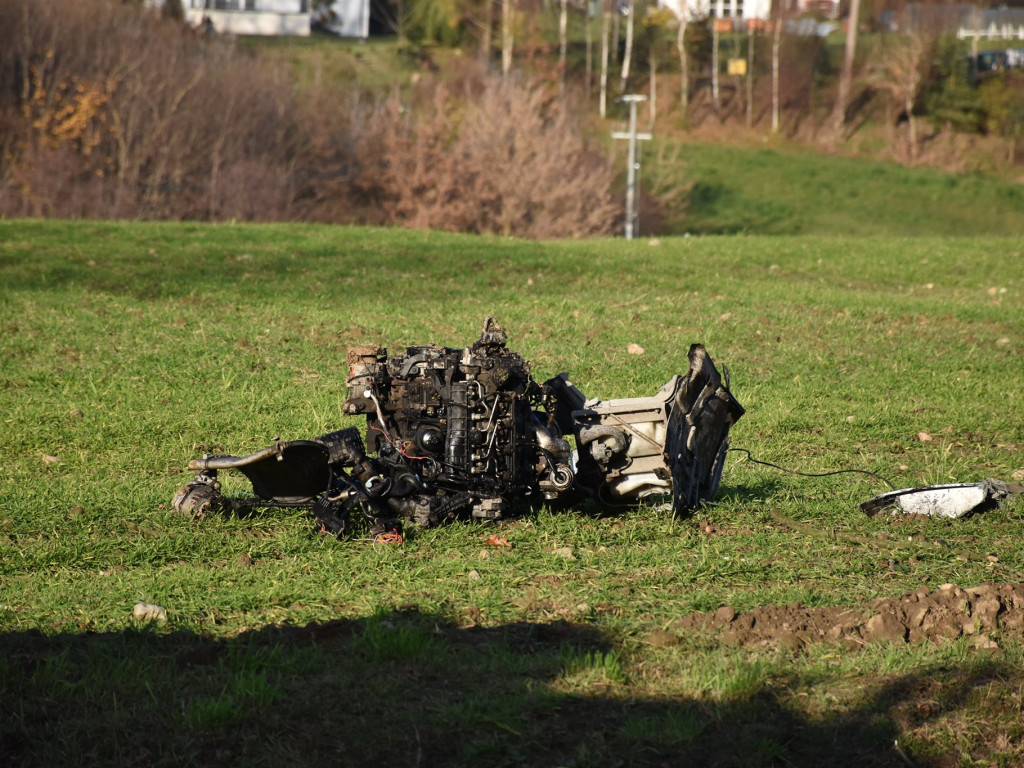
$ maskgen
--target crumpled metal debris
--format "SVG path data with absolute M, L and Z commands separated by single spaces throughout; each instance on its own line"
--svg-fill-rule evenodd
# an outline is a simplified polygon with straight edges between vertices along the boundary
M 860 508 L 869 516 L 884 512 L 946 518 L 959 518 L 998 507 L 1003 499 L 1014 493 L 1024 492 L 1024 486 L 1011 484 L 990 478 L 980 482 L 913 487 L 886 492 L 860 504 Z
M 354 425 L 308 440 L 281 441 L 247 456 L 205 455 L 188 463 L 198 474 L 173 497 L 172 508 L 192 520 L 217 512 L 247 513 L 258 507 L 297 507 L 310 509 L 322 530 L 346 536 L 352 513 L 366 517 L 373 535 L 398 530 L 404 525 L 425 528 L 462 515 L 497 521 L 518 507 L 547 503 L 576 504 L 589 499 L 608 504 L 628 504 L 671 495 L 673 510 L 683 516 L 716 496 L 729 443 L 729 429 L 745 412 L 730 391 L 727 370 L 720 373 L 702 344 L 690 345 L 685 372 L 675 375 L 654 396 L 608 400 L 586 397 L 564 372 L 541 383 L 532 378 L 530 362 L 507 348 L 507 335 L 494 317 L 487 317 L 479 340 L 461 349 L 421 344 L 394 355 L 374 344 L 350 348 L 345 413 L 366 418 L 365 435 Z M 224 494 L 218 472 L 231 470 L 244 474 L 252 484 L 253 495 Z

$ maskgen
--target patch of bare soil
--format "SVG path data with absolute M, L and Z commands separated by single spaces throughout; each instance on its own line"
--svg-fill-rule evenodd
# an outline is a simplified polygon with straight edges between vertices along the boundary
M 998 648 L 998 637 L 1024 637 L 1024 584 L 985 584 L 964 589 L 948 583 L 933 591 L 923 588 L 896 598 L 879 598 L 864 607 L 854 608 L 839 606 L 805 607 L 800 604 L 763 606 L 739 613 L 727 605 L 714 612 L 687 615 L 673 624 L 671 629 L 676 638 L 696 632 L 710 633 L 722 642 L 731 646 L 773 645 L 794 650 L 815 642 L 836 642 L 853 649 L 870 642 L 936 642 L 968 636 L 977 648 Z

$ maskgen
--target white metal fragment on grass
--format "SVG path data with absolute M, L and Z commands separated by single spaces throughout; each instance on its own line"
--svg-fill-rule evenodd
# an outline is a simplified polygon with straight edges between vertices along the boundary
M 166 609 L 161 606 L 144 602 L 138 602 L 133 607 L 133 614 L 135 619 L 142 622 L 154 621 L 159 622 L 164 622 L 167 620 Z
M 868 516 L 887 511 L 893 514 L 904 514 L 948 518 L 957 518 L 998 506 L 1001 500 L 1012 493 L 1020 492 L 1021 488 L 991 478 L 980 482 L 917 487 L 895 490 L 879 495 L 859 506 Z

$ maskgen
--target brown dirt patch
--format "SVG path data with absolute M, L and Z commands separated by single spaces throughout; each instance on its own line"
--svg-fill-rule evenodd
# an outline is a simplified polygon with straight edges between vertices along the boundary
M 670 629 L 678 638 L 697 632 L 712 634 L 721 642 L 731 646 L 773 645 L 794 650 L 815 642 L 836 642 L 853 650 L 871 642 L 939 642 L 969 636 L 977 648 L 997 648 L 999 637 L 1024 637 L 1024 585 L 986 583 L 975 587 L 961 588 L 948 583 L 936 590 L 920 589 L 896 598 L 878 598 L 865 607 L 826 606 L 806 607 L 800 604 L 763 606 L 747 611 L 738 612 L 726 605 L 713 612 L 692 614 L 677 620 Z M 658 636 L 658 644 L 664 645 L 664 637 Z

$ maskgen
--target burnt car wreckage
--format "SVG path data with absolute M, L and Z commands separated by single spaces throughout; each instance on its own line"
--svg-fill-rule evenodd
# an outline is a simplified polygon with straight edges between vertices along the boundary
M 494 318 L 488 317 L 479 340 L 463 349 L 430 345 L 410 347 L 397 356 L 373 345 L 350 348 L 345 413 L 366 416 L 366 442 L 354 426 L 307 440 L 281 441 L 248 456 L 207 455 L 188 463 L 197 476 L 178 491 L 171 506 L 193 520 L 210 513 L 246 513 L 265 506 L 309 508 L 321 529 L 343 537 L 355 512 L 368 519 L 372 532 L 433 525 L 459 517 L 499 520 L 525 504 L 576 504 L 590 498 L 605 504 L 628 504 L 671 495 L 673 512 L 682 515 L 716 496 L 729 443 L 728 432 L 744 411 L 702 345 L 690 346 L 687 373 L 673 376 L 654 396 L 612 400 L 587 399 L 563 373 L 540 384 L 531 377 L 529 362 L 507 348 L 507 335 Z M 217 473 L 224 470 L 238 470 L 252 483 L 253 496 L 224 495 Z

